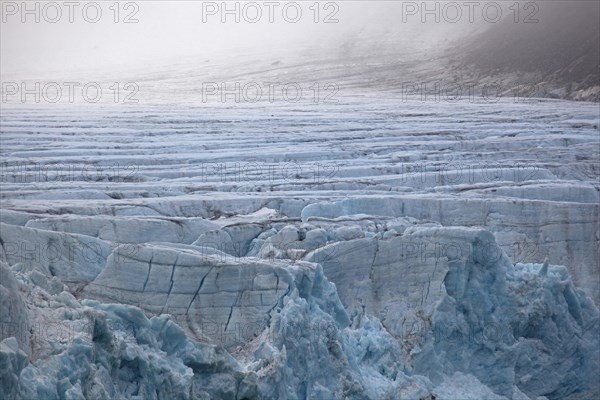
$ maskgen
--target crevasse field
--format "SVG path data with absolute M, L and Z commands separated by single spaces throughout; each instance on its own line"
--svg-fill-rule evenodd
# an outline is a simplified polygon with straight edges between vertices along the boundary
M 600 1 L 276 1 L 167 1 L 53 2 L 1 0 L 0 14 L 0 400 L 598 400 L 600 391 Z
M 598 104 L 548 100 L 446 103 L 428 104 L 395 96 L 341 96 L 335 104 L 308 106 L 282 102 L 236 105 L 96 107 L 6 107 L 2 113 L 1 265 L 3 338 L 0 355 L 3 394 L 8 398 L 42 399 L 119 398 L 152 399 L 591 399 L 599 393 L 598 278 Z

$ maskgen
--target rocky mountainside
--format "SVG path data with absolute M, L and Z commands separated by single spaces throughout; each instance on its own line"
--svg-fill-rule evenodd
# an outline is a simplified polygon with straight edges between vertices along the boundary
M 509 15 L 497 24 L 493 24 L 482 32 L 466 39 L 459 45 L 449 51 L 455 71 L 460 74 L 468 74 L 475 79 L 493 79 L 522 85 L 525 94 L 537 97 L 549 97 L 593 101 L 600 101 L 600 12 L 600 3 L 596 1 L 543 1 L 534 3 L 535 7 L 523 8 L 519 16 L 520 22 L 515 24 L 515 15 Z

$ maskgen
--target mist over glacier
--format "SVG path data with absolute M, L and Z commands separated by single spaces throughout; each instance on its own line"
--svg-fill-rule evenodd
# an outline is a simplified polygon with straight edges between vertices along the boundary
M 302 15 L 296 24 L 276 13 L 274 23 L 248 23 L 249 13 L 222 21 L 224 2 L 138 2 L 102 4 L 102 20 L 49 23 L 41 10 L 40 23 L 21 22 L 21 4 L 3 9 L 0 137 L 0 399 L 322 399 L 519 400 L 592 399 L 600 396 L 600 259 L 600 133 L 597 2 L 501 2 L 502 19 L 495 22 L 489 2 L 468 6 L 458 2 L 463 17 L 453 23 L 449 2 L 298 2 Z M 244 10 L 250 2 L 228 2 L 230 9 Z M 122 24 L 123 18 L 138 18 L 137 24 Z M 267 6 L 257 1 L 265 19 Z

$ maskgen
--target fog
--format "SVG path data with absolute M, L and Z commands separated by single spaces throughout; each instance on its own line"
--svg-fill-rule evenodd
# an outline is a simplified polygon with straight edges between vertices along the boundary
M 1 68 L 3 77 L 52 78 L 97 71 L 105 73 L 133 70 L 154 65 L 165 65 L 190 59 L 241 59 L 248 55 L 263 55 L 269 57 L 299 55 L 303 50 L 357 52 L 384 47 L 436 46 L 455 39 L 465 32 L 470 32 L 484 25 L 481 10 L 474 9 L 470 21 L 467 8 L 461 6 L 461 18 L 455 18 L 456 10 L 446 9 L 438 2 L 432 2 L 429 7 L 436 12 L 427 16 L 424 24 L 420 2 L 356 1 L 320 2 L 316 8 L 313 2 L 295 2 L 298 6 L 286 6 L 287 2 L 231 2 L 153 1 L 119 2 L 118 12 L 111 2 L 99 2 L 97 7 L 82 1 L 72 8 L 64 2 L 46 3 L 28 2 L 25 10 L 20 2 L 2 1 Z M 223 10 L 235 10 L 237 6 L 237 13 L 227 14 Z

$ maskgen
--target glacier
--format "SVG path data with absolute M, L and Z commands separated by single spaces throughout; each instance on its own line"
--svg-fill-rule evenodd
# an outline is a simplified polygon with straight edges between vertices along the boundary
M 518 400 L 591 399 L 600 396 L 599 277 L 599 115 L 595 104 L 540 99 L 526 104 L 503 101 L 499 103 L 420 104 L 390 95 L 376 100 L 361 93 L 329 106 L 282 104 L 209 105 L 186 110 L 164 106 L 132 107 L 127 112 L 109 107 L 6 107 L 1 114 L 2 184 L 0 218 L 0 397 L 8 399 L 511 399 Z

